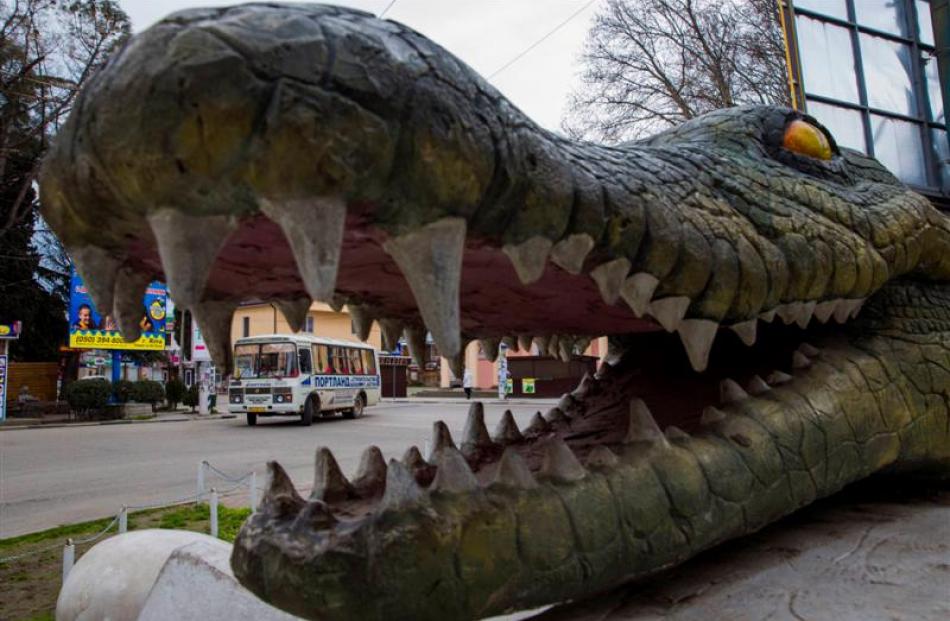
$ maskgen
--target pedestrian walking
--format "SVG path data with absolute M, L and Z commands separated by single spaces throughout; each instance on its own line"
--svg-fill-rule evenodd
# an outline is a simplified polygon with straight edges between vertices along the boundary
M 464 392 L 465 392 L 466 399 L 470 399 L 472 394 L 473 381 L 472 372 L 467 368 L 464 370 L 462 383 Z

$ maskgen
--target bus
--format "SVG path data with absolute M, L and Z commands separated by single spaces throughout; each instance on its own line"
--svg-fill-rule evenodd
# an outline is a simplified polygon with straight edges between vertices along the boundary
M 241 338 L 235 341 L 233 350 L 234 368 L 228 388 L 228 412 L 238 414 L 245 413 L 248 426 L 256 425 L 259 416 L 299 416 L 301 424 L 309 426 L 316 417 L 340 413 L 347 418 L 361 417 L 365 407 L 379 403 L 381 385 L 377 350 L 366 344 L 302 335 L 273 334 Z

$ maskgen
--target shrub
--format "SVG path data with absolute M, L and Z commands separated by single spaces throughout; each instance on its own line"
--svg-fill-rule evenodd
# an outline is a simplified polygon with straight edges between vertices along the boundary
M 183 401 L 184 405 L 191 407 L 192 411 L 194 411 L 194 409 L 199 403 L 199 393 L 197 384 L 190 386 L 184 396 Z
M 154 410 L 155 405 L 163 400 L 165 396 L 165 392 L 161 383 L 149 380 L 143 380 L 136 382 L 133 386 L 131 396 L 132 400 L 141 403 L 148 403 L 152 405 Z
M 120 403 L 127 403 L 130 399 L 134 400 L 133 394 L 135 383 L 128 380 L 120 380 L 114 384 L 114 393 L 116 400 Z
M 78 415 L 84 417 L 92 411 L 104 408 L 108 402 L 113 388 L 109 381 L 99 378 L 90 380 L 79 380 L 68 384 L 64 392 L 64 396 L 70 407 Z
M 172 379 L 165 384 L 165 395 L 170 409 L 175 409 L 178 403 L 182 402 L 185 394 L 186 388 L 183 382 L 177 379 Z

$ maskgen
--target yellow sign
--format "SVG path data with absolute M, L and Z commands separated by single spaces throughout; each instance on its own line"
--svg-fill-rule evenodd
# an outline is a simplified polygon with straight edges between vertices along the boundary
M 130 350 L 165 350 L 165 339 L 163 334 L 144 334 L 137 340 L 133 342 L 126 342 L 118 331 L 102 330 L 72 330 L 69 336 L 69 346 L 73 348 L 84 348 Z
M 535 394 L 535 378 L 522 378 L 521 382 L 522 386 L 522 394 Z
M 12 328 L 8 325 L 4 325 L 0 324 L 0 336 L 5 336 L 11 333 L 12 332 Z

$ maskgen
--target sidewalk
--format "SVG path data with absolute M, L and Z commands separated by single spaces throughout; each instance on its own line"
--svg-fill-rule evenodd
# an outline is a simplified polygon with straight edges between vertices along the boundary
M 181 409 L 171 412 L 160 411 L 155 413 L 155 416 L 145 419 L 122 419 L 72 422 L 65 416 L 50 416 L 42 418 L 9 418 L 0 423 L 0 431 L 26 429 L 98 426 L 108 425 L 141 424 L 173 422 L 181 422 L 199 420 L 211 420 L 235 418 L 235 414 L 222 413 L 202 415 Z

